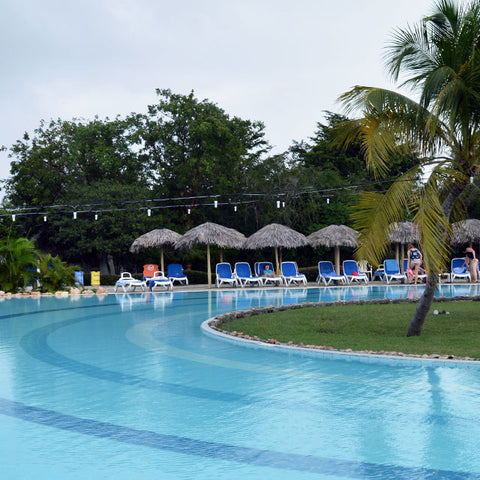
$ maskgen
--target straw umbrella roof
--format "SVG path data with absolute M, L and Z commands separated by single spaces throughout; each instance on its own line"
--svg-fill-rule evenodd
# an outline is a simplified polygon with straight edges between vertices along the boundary
M 309 244 L 313 247 L 321 246 L 334 248 L 335 269 L 338 274 L 340 273 L 340 247 L 347 247 L 354 248 L 358 247 L 358 243 L 357 238 L 359 234 L 357 231 L 345 225 L 339 225 L 333 224 L 314 232 L 307 237 Z
M 418 225 L 414 223 L 407 221 L 403 221 L 390 225 L 390 231 L 389 236 L 392 243 L 402 244 L 415 243 L 420 241 L 420 230 Z
M 188 249 L 195 245 L 214 245 L 223 248 L 241 248 L 246 238 L 243 234 L 234 229 L 230 228 L 210 222 L 206 222 L 188 231 L 175 242 L 175 249 Z
M 142 250 L 150 248 L 158 248 L 164 246 L 173 246 L 177 240 L 181 239 L 181 235 L 169 229 L 165 228 L 159 228 L 148 232 L 135 239 L 130 248 L 130 252 L 137 253 Z
M 311 234 L 307 237 L 308 243 L 313 247 L 323 246 L 326 247 L 349 247 L 354 248 L 358 247 L 357 239 L 358 235 L 357 231 L 345 225 L 330 225 Z
M 464 244 L 480 242 L 480 220 L 476 219 L 467 219 L 453 224 L 453 234 L 451 239 L 451 243 L 455 245 L 460 245 Z
M 276 223 L 272 223 L 262 228 L 250 236 L 244 243 L 243 248 L 250 249 L 255 249 L 271 247 L 295 248 L 305 246 L 308 244 L 305 236 L 289 227 Z
M 161 252 L 161 269 L 164 273 L 164 255 L 163 246 L 173 246 L 177 240 L 181 239 L 181 235 L 167 228 L 159 228 L 148 232 L 135 239 L 130 248 L 130 252 L 137 253 L 142 250 L 150 248 L 160 248 Z
M 243 248 L 248 249 L 258 249 L 272 247 L 275 249 L 275 253 L 276 269 L 278 273 L 280 269 L 280 265 L 278 249 L 281 248 L 295 248 L 308 245 L 306 237 L 302 234 L 286 226 L 276 223 L 272 223 L 265 226 L 250 236 L 243 245 Z
M 207 245 L 207 265 L 208 285 L 211 286 L 211 273 L 210 250 L 210 246 L 213 245 L 223 248 L 241 248 L 246 239 L 243 234 L 234 229 L 226 227 L 210 222 L 206 222 L 191 229 L 184 234 L 175 244 L 175 249 L 187 249 L 191 248 L 195 245 Z

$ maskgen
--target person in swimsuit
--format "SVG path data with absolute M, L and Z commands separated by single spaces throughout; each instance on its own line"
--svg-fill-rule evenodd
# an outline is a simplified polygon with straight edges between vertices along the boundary
M 416 285 L 418 280 L 418 276 L 423 260 L 422 255 L 419 249 L 410 244 L 408 246 L 408 263 L 409 267 L 414 273 L 414 282 Z
M 469 270 L 471 277 L 472 282 L 478 282 L 478 267 L 479 261 L 476 255 L 475 251 L 471 244 L 465 249 L 465 264 Z
M 275 272 L 272 271 L 270 267 L 270 265 L 266 264 L 264 267 L 264 269 L 262 275 L 268 277 L 274 277 L 276 276 Z

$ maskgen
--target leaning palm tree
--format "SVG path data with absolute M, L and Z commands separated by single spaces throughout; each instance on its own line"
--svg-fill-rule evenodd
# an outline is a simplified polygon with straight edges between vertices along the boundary
M 428 282 L 408 329 L 407 336 L 417 336 L 421 334 L 424 322 L 432 303 L 439 273 L 443 270 L 448 260 L 452 221 L 460 218 L 461 194 L 480 167 L 480 0 L 462 5 L 452 0 L 440 0 L 435 5 L 434 12 L 417 25 L 397 30 L 387 48 L 386 62 L 388 70 L 394 81 L 403 80 L 401 87 L 410 87 L 417 101 L 397 92 L 379 88 L 357 86 L 340 97 L 348 114 L 361 111 L 360 118 L 344 123 L 338 137 L 347 144 L 358 139 L 362 144 L 368 166 L 378 178 L 387 173 L 390 159 L 399 152 L 414 152 L 419 160 L 418 164 L 395 181 L 385 194 L 367 193 L 361 195 L 354 216 L 354 226 L 360 233 L 358 255 L 377 265 L 383 259 L 389 247 L 389 225 L 403 220 L 406 211 L 413 215 L 413 220 L 420 227 L 422 248 L 428 275 Z M 428 170 L 428 180 L 424 180 Z

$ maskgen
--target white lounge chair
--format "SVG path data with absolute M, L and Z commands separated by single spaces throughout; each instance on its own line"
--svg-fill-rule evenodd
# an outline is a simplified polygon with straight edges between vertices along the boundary
M 451 260 L 451 272 L 450 274 L 452 283 L 456 278 L 463 279 L 467 280 L 471 283 L 471 276 L 465 262 L 465 258 L 455 258 Z
M 118 288 L 122 288 L 124 292 L 135 290 L 138 287 L 142 288 L 143 292 L 145 290 L 146 286 L 145 282 L 141 280 L 136 279 L 132 277 L 131 273 L 127 272 L 123 272 L 121 275 L 119 280 L 117 280 L 114 287 L 114 291 L 117 292 Z
M 154 271 L 154 276 L 148 280 L 147 281 L 151 291 L 153 291 L 157 287 L 161 287 L 166 290 L 173 290 L 173 282 L 167 277 L 166 277 L 162 271 L 156 271 L 155 273 Z

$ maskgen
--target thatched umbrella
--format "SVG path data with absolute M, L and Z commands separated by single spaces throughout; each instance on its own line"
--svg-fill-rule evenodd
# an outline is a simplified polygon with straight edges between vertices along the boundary
M 347 247 L 354 248 L 358 247 L 357 236 L 358 238 L 358 232 L 350 227 L 343 225 L 336 225 L 334 224 L 321 229 L 311 234 L 307 237 L 308 243 L 313 247 L 323 246 L 326 247 L 334 247 L 335 251 L 335 267 L 337 274 L 340 274 L 340 247 Z
M 142 250 L 150 248 L 160 248 L 161 252 L 161 271 L 165 273 L 164 266 L 164 246 L 172 246 L 182 237 L 178 233 L 166 228 L 159 228 L 146 233 L 135 239 L 130 248 L 130 252 L 137 253 Z
M 206 222 L 186 232 L 175 244 L 175 249 L 186 249 L 190 248 L 194 245 L 207 245 L 207 266 L 208 286 L 211 287 L 211 272 L 210 245 L 214 245 L 223 248 L 241 248 L 245 240 L 245 236 L 241 233 L 234 229 L 225 227 L 211 222 Z
M 480 242 L 480 220 L 476 219 L 468 219 L 455 223 L 452 225 L 453 229 L 453 234 L 450 242 L 454 245 L 459 245 Z
M 395 223 L 390 225 L 390 231 L 389 233 L 390 241 L 396 245 L 396 258 L 400 265 L 401 271 L 403 271 L 404 245 L 411 243 L 418 243 L 420 240 L 420 230 L 418 225 L 412 222 L 406 221 Z M 400 260 L 399 249 L 399 245 L 403 246 L 402 247 L 401 256 L 401 262 Z
M 302 234 L 286 226 L 275 223 L 272 223 L 262 228 L 250 236 L 244 243 L 243 248 L 248 249 L 258 249 L 272 247 L 275 249 L 276 272 L 280 274 L 279 248 L 295 248 L 308 245 L 306 237 Z

